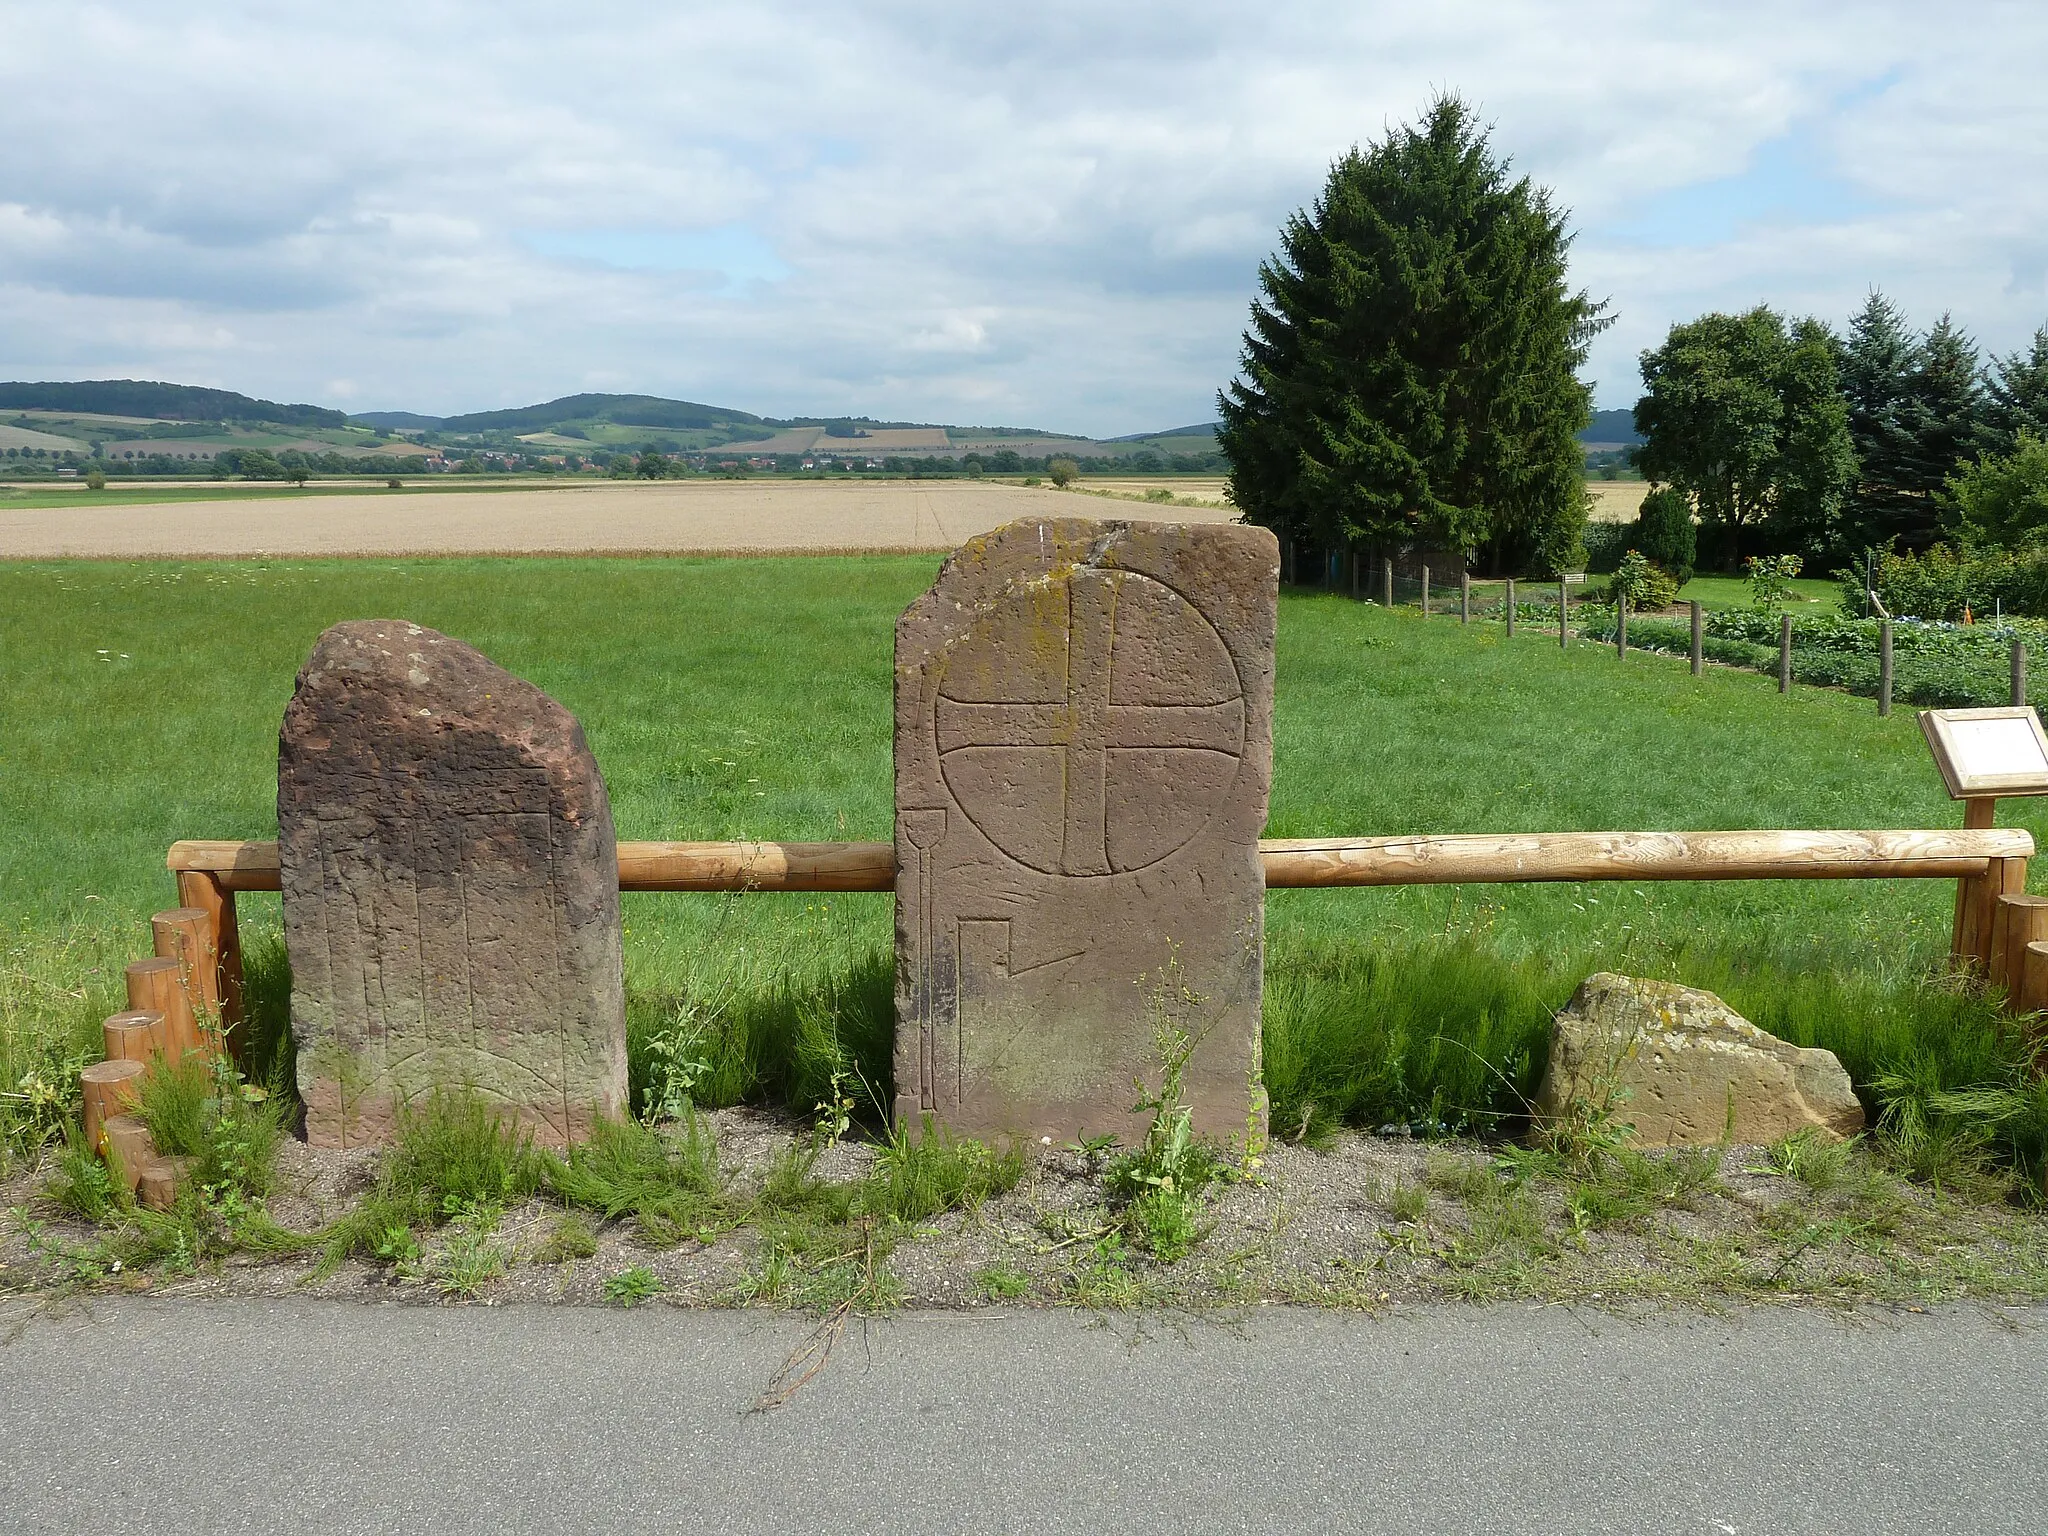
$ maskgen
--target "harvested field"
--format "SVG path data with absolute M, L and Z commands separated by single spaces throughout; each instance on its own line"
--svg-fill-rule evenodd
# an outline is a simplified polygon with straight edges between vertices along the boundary
M 1218 521 L 1233 518 L 1235 509 L 1115 503 L 1055 491 L 965 481 L 854 483 L 716 481 L 582 484 L 490 494 L 387 493 L 0 510 L 0 558 L 105 557 L 189 558 L 288 555 L 878 551 L 941 551 L 1018 518 L 1036 515 Z
M 1177 499 L 1221 507 L 1228 506 L 1226 477 L 1216 476 L 1101 477 L 1087 476 L 1073 488 L 1090 493 L 1142 500 L 1150 491 L 1165 490 Z
M 1643 498 L 1650 488 L 1646 482 L 1639 480 L 1620 480 L 1612 481 L 1590 480 L 1585 483 L 1592 502 L 1588 520 L 1595 522 L 1628 522 L 1634 520 Z

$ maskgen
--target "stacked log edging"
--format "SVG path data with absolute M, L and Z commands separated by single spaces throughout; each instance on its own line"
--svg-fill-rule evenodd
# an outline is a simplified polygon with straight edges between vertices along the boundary
M 237 986 L 223 973 L 220 914 L 200 905 L 159 911 L 151 920 L 153 956 L 126 966 L 127 1009 L 109 1016 L 103 1023 L 105 1059 L 82 1070 L 83 1127 L 88 1145 L 145 1205 L 158 1210 L 170 1207 L 189 1175 L 191 1158 L 160 1155 L 139 1112 L 142 1083 L 164 1062 L 182 1062 L 193 1051 L 217 1055 L 224 1052 L 227 1012 L 222 1002 Z

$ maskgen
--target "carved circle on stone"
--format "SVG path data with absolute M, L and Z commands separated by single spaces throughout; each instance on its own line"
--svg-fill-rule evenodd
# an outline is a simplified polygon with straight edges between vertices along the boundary
M 947 653 L 934 704 L 935 743 L 944 783 L 961 811 L 1001 853 L 1038 872 L 1073 877 L 1107 877 L 1156 865 L 1198 835 L 1231 787 L 1244 751 L 1246 712 L 1242 683 L 1222 636 L 1195 606 L 1165 583 L 1139 573 L 1083 567 L 1012 586 Z

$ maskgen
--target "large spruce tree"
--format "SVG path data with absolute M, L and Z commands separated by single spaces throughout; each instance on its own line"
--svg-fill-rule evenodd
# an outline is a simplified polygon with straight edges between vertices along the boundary
M 1987 385 L 1984 440 L 1987 455 L 2011 454 L 2022 431 L 2048 442 L 2048 324 L 2036 330 L 2028 352 L 2017 351 L 1995 359 Z
M 1872 290 L 1862 310 L 1852 318 L 1836 361 L 1847 406 L 1849 431 L 1859 466 L 1858 483 L 1845 512 L 1843 540 L 1850 549 L 1882 545 L 1925 523 L 1924 511 L 1900 490 L 1913 449 L 1910 418 L 1918 349 L 1901 312 L 1880 292 Z
M 1985 401 L 1979 356 L 1975 342 L 1945 315 L 1920 341 L 1905 421 L 1912 444 L 1902 467 L 1900 490 L 1929 503 L 1954 473 L 1977 458 L 1983 446 Z
M 1485 557 L 1497 568 L 1559 570 L 1576 552 L 1586 513 L 1578 433 L 1590 420 L 1590 393 L 1575 375 L 1605 309 L 1567 287 L 1567 215 L 1526 178 L 1512 180 L 1467 105 L 1445 96 L 1422 119 L 1336 161 L 1320 199 L 1286 221 L 1279 251 L 1262 265 L 1238 379 L 1218 397 L 1233 497 L 1251 520 L 1326 549 L 1420 543 Z

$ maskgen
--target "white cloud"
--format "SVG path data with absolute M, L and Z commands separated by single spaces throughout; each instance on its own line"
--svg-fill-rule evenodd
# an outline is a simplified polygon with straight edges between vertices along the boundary
M 1701 309 L 1762 301 L 1838 319 L 1880 285 L 1925 323 L 1944 309 L 2002 349 L 2048 318 L 2048 117 L 2034 79 L 2048 50 L 2048 15 L 2013 4 L 1534 4 L 1039 4 L 499 4 L 160 7 L 137 0 L 40 7 L 8 5 L 0 90 L 0 377 L 159 376 L 351 405 L 450 411 L 524 402 L 587 387 L 642 389 L 779 413 L 863 410 L 894 418 L 1000 420 L 1109 434 L 1207 418 L 1234 361 L 1256 270 L 1285 214 L 1315 196 L 1330 158 L 1457 89 L 1496 125 L 1496 143 L 1576 212 L 1576 277 L 1620 316 L 1592 359 L 1604 404 L 1633 398 L 1635 352 Z

